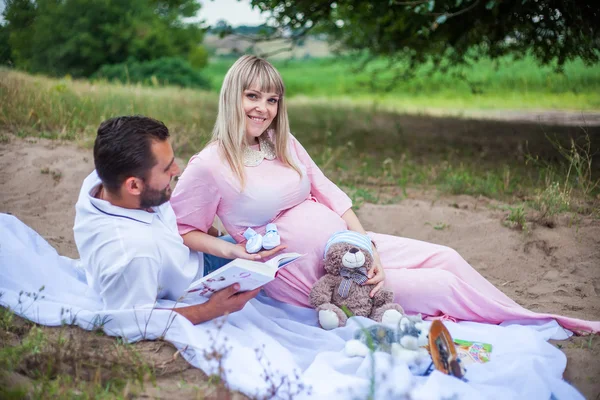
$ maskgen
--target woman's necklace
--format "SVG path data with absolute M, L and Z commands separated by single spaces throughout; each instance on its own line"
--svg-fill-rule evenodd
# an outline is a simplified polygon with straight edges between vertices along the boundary
M 253 149 L 252 147 L 248 146 L 245 147 L 243 153 L 243 162 L 245 166 L 250 167 L 258 166 L 264 159 L 271 160 L 276 159 L 276 152 L 275 147 L 269 137 L 269 132 L 265 132 L 260 136 L 258 138 L 259 146 L 259 150 Z

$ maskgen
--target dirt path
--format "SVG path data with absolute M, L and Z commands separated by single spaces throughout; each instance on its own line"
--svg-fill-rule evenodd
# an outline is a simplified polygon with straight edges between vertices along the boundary
M 499 210 L 496 202 L 467 196 L 441 197 L 429 192 L 409 192 L 409 197 L 394 205 L 364 205 L 358 212 L 367 229 L 448 245 L 456 249 L 479 271 L 494 284 L 520 304 L 535 311 L 558 313 L 580 318 L 600 320 L 600 221 L 589 218 L 560 218 L 553 229 L 534 225 L 528 235 L 505 227 L 501 223 L 507 212 Z M 78 257 L 72 231 L 74 207 L 82 180 L 93 168 L 92 151 L 80 149 L 71 144 L 63 144 L 41 139 L 19 139 L 9 135 L 8 141 L 0 144 L 0 212 L 14 214 L 42 235 L 65 256 Z M 558 343 L 569 359 L 565 378 L 582 391 L 587 398 L 596 399 L 600 396 L 600 344 L 598 336 L 591 338 L 576 338 Z M 176 392 L 180 380 L 201 382 L 203 374 L 179 360 L 168 374 L 159 376 L 158 384 L 166 389 L 155 395 L 163 396 L 171 390 L 181 396 L 188 392 Z M 140 344 L 141 353 L 151 362 L 160 364 L 171 359 L 175 351 L 167 345 L 158 352 L 153 348 L 147 351 L 148 344 Z M 197 393 L 192 390 L 189 395 L 194 398 Z M 92 335 L 82 331 L 80 335 Z

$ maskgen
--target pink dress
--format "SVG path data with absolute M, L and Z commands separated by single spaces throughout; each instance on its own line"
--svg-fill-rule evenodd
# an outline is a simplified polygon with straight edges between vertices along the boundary
M 303 172 L 301 177 L 292 169 L 285 166 L 278 160 L 264 160 L 258 166 L 245 168 L 246 182 L 244 190 L 240 191 L 238 182 L 221 156 L 215 143 L 209 145 L 190 160 L 174 191 L 171 202 L 176 215 L 180 234 L 195 230 L 207 232 L 217 214 L 227 231 L 238 242 L 245 241 L 242 235 L 248 226 L 264 235 L 266 223 L 276 222 L 283 245 L 288 245 L 286 250 L 307 254 L 280 272 L 279 277 L 264 287 L 267 295 L 284 302 L 309 307 L 308 295 L 313 285 L 323 274 L 323 252 L 328 238 L 334 233 L 347 227 L 341 216 L 353 205 L 348 196 L 324 175 L 299 142 L 291 135 L 289 142 L 290 153 Z M 600 331 L 600 322 L 592 322 L 553 315 L 536 313 L 523 308 L 495 287 L 469 265 L 456 251 L 447 247 L 405 238 L 369 232 L 369 236 L 375 241 L 386 275 L 385 285 L 394 291 L 396 301 L 410 314 L 422 313 L 426 316 L 481 322 L 498 323 L 508 320 L 539 319 L 555 318 L 563 327 L 578 331 Z

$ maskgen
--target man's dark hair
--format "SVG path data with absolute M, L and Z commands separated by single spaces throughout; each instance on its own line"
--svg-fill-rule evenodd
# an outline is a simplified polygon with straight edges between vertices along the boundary
M 96 170 L 105 188 L 115 194 L 126 179 L 133 176 L 145 179 L 150 169 L 157 163 L 151 149 L 152 140 L 165 141 L 169 136 L 168 128 L 161 122 L 144 116 L 122 116 L 109 119 L 100 124 L 94 146 L 94 162 Z

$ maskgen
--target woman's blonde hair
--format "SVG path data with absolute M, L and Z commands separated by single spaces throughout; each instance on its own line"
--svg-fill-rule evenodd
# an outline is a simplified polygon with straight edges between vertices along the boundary
M 245 177 L 243 159 L 243 154 L 245 143 L 245 135 L 246 117 L 244 113 L 242 102 L 244 91 L 250 88 L 255 88 L 263 92 L 277 93 L 279 97 L 277 114 L 268 130 L 273 128 L 276 153 L 279 160 L 284 164 L 297 171 L 300 176 L 301 171 L 291 158 L 288 150 L 289 126 L 286 104 L 284 94 L 285 90 L 282 78 L 278 72 L 267 60 L 251 55 L 244 55 L 235 62 L 226 74 L 220 93 L 218 115 L 213 131 L 212 141 L 217 141 L 221 151 L 235 175 L 240 180 L 242 190 L 245 184 Z

